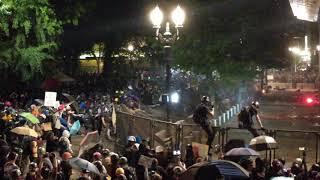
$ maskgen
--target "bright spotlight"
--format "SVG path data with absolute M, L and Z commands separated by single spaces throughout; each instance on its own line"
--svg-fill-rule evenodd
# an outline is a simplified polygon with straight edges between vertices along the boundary
M 171 94 L 171 102 L 174 103 L 178 103 L 179 101 L 179 94 L 176 92 L 175 92 Z

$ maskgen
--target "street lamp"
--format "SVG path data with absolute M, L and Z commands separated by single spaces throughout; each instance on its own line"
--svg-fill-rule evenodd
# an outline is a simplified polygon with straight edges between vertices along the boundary
M 127 48 L 131 53 L 134 49 L 134 46 L 131 44 L 129 44 Z
M 171 32 L 170 24 L 167 20 L 165 27 L 165 30 L 162 34 L 160 31 L 162 23 L 164 17 L 163 13 L 157 5 L 150 13 L 150 19 L 152 23 L 153 27 L 156 31 L 156 39 L 160 41 L 164 48 L 165 57 L 166 71 L 166 93 L 170 95 L 170 84 L 171 70 L 170 65 L 171 47 L 175 41 L 179 40 L 179 29 L 182 28 L 185 20 L 185 12 L 179 5 L 172 11 L 171 16 L 172 21 L 175 25 L 175 31 Z M 171 102 L 171 98 L 169 95 L 169 102 L 166 103 L 166 120 L 170 122 L 169 113 L 169 105 Z

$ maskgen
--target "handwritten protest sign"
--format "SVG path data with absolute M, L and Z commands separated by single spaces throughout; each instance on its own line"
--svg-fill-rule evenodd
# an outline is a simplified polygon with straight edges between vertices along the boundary
M 56 103 L 57 92 L 45 92 L 44 105 L 44 106 L 53 107 L 57 104 Z
M 206 157 L 208 153 L 209 147 L 209 146 L 205 144 L 195 143 L 197 142 L 192 142 L 192 146 L 193 152 L 195 157 Z
M 148 166 L 146 167 L 151 168 L 152 162 L 153 160 L 154 159 L 143 155 L 141 155 L 138 162 L 138 165 L 144 166 Z

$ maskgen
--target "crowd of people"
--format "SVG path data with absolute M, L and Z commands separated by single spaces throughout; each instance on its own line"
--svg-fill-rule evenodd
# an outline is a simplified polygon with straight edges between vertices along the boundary
M 2 106 L 1 131 L 0 149 L 1 153 L 0 162 L 0 175 L 1 179 L 68 179 L 72 178 L 83 179 L 144 179 L 150 176 L 151 179 L 172 178 L 177 177 L 177 173 L 185 170 L 186 166 L 180 161 L 179 157 L 175 157 L 171 156 L 171 162 L 167 161 L 167 157 L 164 148 L 159 146 L 154 150 L 150 147 L 147 141 L 143 140 L 139 142 L 136 137 L 130 136 L 126 148 L 117 154 L 108 150 L 108 146 L 102 143 L 98 143 L 94 148 L 94 152 L 90 149 L 85 150 L 81 155 L 73 146 L 72 141 L 72 135 L 84 135 L 90 132 L 98 131 L 99 137 L 111 139 L 111 133 L 113 124 L 110 120 L 113 107 L 118 101 L 122 102 L 121 97 L 112 98 L 108 95 L 84 93 L 79 94 L 74 98 L 78 107 L 73 106 L 75 102 L 68 102 L 68 100 L 61 100 L 61 105 L 55 108 L 50 108 L 43 106 L 43 102 L 36 100 L 31 101 L 27 93 L 20 94 L 12 94 L 8 97 L 4 97 Z M 30 113 L 40 121 L 37 123 L 32 123 L 20 116 L 22 111 Z M 72 160 L 79 157 L 85 159 L 89 163 L 95 166 L 80 166 L 76 162 L 72 163 Z M 12 130 L 18 127 L 24 127 L 30 131 L 35 131 L 37 135 L 13 132 Z M 81 128 L 77 132 L 72 134 L 72 128 L 77 120 L 80 120 Z M 150 157 L 160 157 L 160 159 L 153 158 L 151 161 L 140 162 L 141 156 Z M 160 162 L 163 167 L 174 166 L 168 172 L 159 165 Z M 41 125 L 49 123 L 49 130 L 45 130 Z M 102 129 L 108 136 L 103 137 Z M 76 174 L 76 170 L 81 170 Z
M 96 86 L 98 81 L 85 81 L 88 83 L 70 85 L 63 88 L 65 93 L 58 93 L 59 105 L 55 107 L 45 107 L 38 95 L 25 92 L 21 93 L 14 92 L 7 96 L 0 97 L 0 108 L 1 112 L 0 127 L 0 179 L 26 179 L 30 180 L 47 179 L 98 179 L 118 180 L 122 179 L 133 180 L 178 180 L 183 173 L 191 166 L 211 159 L 212 154 L 204 156 L 198 156 L 193 150 L 192 146 L 188 145 L 182 154 L 175 152 L 162 146 L 152 146 L 148 140 L 135 135 L 127 137 L 127 144 L 121 149 L 114 150 L 111 143 L 115 141 L 114 136 L 116 132 L 112 116 L 113 111 L 121 103 L 132 109 L 139 108 L 139 104 L 156 104 L 162 92 L 160 85 L 142 77 L 138 82 L 132 82 L 123 90 L 117 90 L 113 92 L 104 92 L 102 88 L 98 88 L 93 91 L 91 87 Z M 220 150 L 217 158 L 234 161 L 248 171 L 251 179 L 256 180 L 281 176 L 305 179 L 320 179 L 320 164 L 314 164 L 308 171 L 304 160 L 298 158 L 289 168 L 285 161 L 281 159 L 276 159 L 271 162 L 258 158 L 243 157 L 235 160 L 228 157 Z M 97 137 L 96 144 L 89 148 L 74 143 L 76 138 L 83 137 L 96 132 Z M 23 111 L 31 114 L 40 121 L 32 122 L 25 117 L 20 116 Z M 22 126 L 29 133 L 12 131 Z M 80 126 L 74 129 L 78 121 Z
M 2 129 L 0 143 L 0 179 L 26 179 L 30 180 L 47 179 L 107 179 L 116 180 L 120 179 L 135 180 L 178 180 L 183 172 L 189 167 L 196 163 L 202 162 L 212 158 L 209 156 L 204 157 L 196 156 L 191 145 L 186 148 L 185 156 L 183 158 L 180 153 L 172 153 L 172 151 L 161 146 L 152 147 L 150 142 L 137 136 L 128 136 L 126 147 L 116 152 L 111 150 L 107 142 L 112 142 L 104 139 L 112 140 L 113 129 L 113 125 L 111 116 L 113 107 L 118 101 L 123 102 L 119 96 L 117 100 L 113 97 L 99 93 L 89 93 L 74 94 L 75 102 L 70 103 L 66 98 L 61 100 L 61 105 L 55 108 L 50 108 L 42 106 L 39 100 L 30 100 L 28 93 L 14 94 L 2 98 L 2 116 L 0 125 Z M 320 179 L 320 169 L 319 164 L 314 164 L 307 172 L 303 159 L 297 159 L 290 168 L 286 168 L 285 160 L 275 159 L 270 163 L 260 158 L 253 160 L 250 158 L 243 158 L 235 160 L 224 157 L 223 154 L 218 157 L 221 159 L 232 160 L 239 164 L 250 173 L 251 179 L 269 179 L 273 177 L 281 176 L 312 179 Z M 89 134 L 96 131 L 101 141 L 97 140 L 97 144 L 89 149 L 85 149 L 81 151 L 73 145 L 74 137 Z M 37 132 L 37 135 L 19 134 L 11 131 L 17 127 L 27 127 Z M 39 121 L 39 123 L 32 123 L 25 119 L 19 115 L 22 111 L 32 113 Z M 75 133 L 71 131 L 73 125 L 78 119 L 82 127 Z M 44 130 L 41 124 L 50 123 L 50 130 Z
M 294 179 L 309 180 L 316 180 L 320 179 L 320 167 L 318 163 L 312 165 L 312 166 L 308 171 L 304 165 L 303 160 L 300 158 L 296 158 L 296 159 L 292 164 L 287 167 L 286 161 L 282 159 L 274 159 L 271 163 L 268 163 L 260 158 L 255 158 L 257 159 L 243 159 L 239 161 L 239 164 L 250 173 L 251 179 L 256 180 L 266 180 L 271 179 L 277 177 L 286 177 Z

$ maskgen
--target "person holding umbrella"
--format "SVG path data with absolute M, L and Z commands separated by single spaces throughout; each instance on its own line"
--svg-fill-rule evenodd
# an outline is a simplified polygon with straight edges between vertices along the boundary
M 242 159 L 241 159 L 239 163 L 241 166 L 242 167 L 250 173 L 250 175 L 251 175 L 254 168 L 253 163 L 254 162 L 250 159 L 248 158 L 244 158 Z
M 85 169 L 84 168 L 81 172 L 81 176 L 76 180 L 91 180 L 92 179 L 90 175 L 90 171 L 89 171 Z

